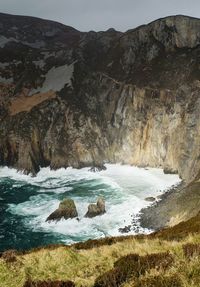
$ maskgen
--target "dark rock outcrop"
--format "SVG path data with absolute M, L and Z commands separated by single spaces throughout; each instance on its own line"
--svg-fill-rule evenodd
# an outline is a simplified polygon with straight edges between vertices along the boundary
M 92 166 L 89 170 L 92 172 L 98 172 L 103 170 L 107 170 L 106 169 L 105 165 L 100 165 L 98 166 Z
M 86 213 L 85 217 L 91 218 L 94 217 L 104 214 L 106 212 L 105 207 L 105 200 L 103 198 L 99 197 L 96 204 L 89 204 L 87 213 Z
M 57 209 L 52 213 L 50 214 L 46 220 L 47 221 L 58 221 L 62 219 L 62 218 L 66 220 L 70 218 L 74 218 L 78 216 L 78 214 L 74 201 L 71 199 L 65 199 L 61 202 L 60 203 L 58 209 Z
M 129 225 L 122 228 L 119 228 L 119 232 L 123 234 L 125 233 L 129 233 L 131 230 L 132 225 Z
M 154 202 L 156 199 L 153 197 L 148 197 L 144 199 L 149 202 Z

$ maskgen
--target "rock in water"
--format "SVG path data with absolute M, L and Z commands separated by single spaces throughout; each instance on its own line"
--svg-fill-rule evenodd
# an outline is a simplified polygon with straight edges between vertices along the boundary
M 97 203 L 95 204 L 89 204 L 87 213 L 86 213 L 85 217 L 91 218 L 96 216 L 104 214 L 106 212 L 105 207 L 105 202 L 104 198 L 100 198 L 102 197 L 98 198 Z
M 127 225 L 129 226 L 125 226 L 124 228 L 120 228 L 118 229 L 120 233 L 129 233 L 131 230 L 131 225 Z
M 66 219 L 66 220 L 70 218 L 74 218 L 78 216 L 78 214 L 74 201 L 71 199 L 65 199 L 61 202 L 60 203 L 58 209 L 57 209 L 52 213 L 50 214 L 46 220 L 47 221 L 58 221 L 62 219 L 62 218 Z
M 107 170 L 106 169 L 105 165 L 96 165 L 92 166 L 89 170 L 89 171 L 94 172 L 98 172 L 103 170 Z
M 154 202 L 156 200 L 155 197 L 148 197 L 144 199 L 149 202 Z
M 101 212 L 105 213 L 105 202 L 104 198 L 100 197 L 99 197 L 97 201 L 97 206 L 99 209 L 100 211 L 101 209 Z

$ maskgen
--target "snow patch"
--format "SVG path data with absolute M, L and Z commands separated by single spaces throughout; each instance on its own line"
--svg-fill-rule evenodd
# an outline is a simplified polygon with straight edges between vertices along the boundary
M 3 36 L 0 36 L 0 48 L 4 48 L 7 43 L 12 42 L 12 41 L 17 42 L 14 38 L 7 38 Z
M 52 91 L 56 92 L 62 90 L 67 83 L 70 87 L 72 84 L 72 82 L 71 81 L 73 77 L 74 67 L 75 62 L 69 65 L 65 65 L 58 67 L 54 67 L 49 70 L 45 77 L 45 80 L 42 87 L 38 87 L 38 88 L 31 91 L 29 95 L 32 95 L 39 92 L 41 93 L 45 93 L 51 90 Z
M 0 76 L 0 82 L 2 83 L 9 84 L 13 83 L 13 78 L 5 78 Z

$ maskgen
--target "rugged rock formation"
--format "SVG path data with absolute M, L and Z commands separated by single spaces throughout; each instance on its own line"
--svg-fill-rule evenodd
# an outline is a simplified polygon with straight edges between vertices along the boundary
M 58 209 L 57 209 L 52 213 L 50 214 L 46 220 L 47 221 L 58 221 L 62 219 L 63 217 L 66 220 L 70 218 L 74 218 L 78 216 L 77 210 L 74 201 L 71 199 L 65 199 L 61 202 L 60 203 Z
M 86 213 L 85 217 L 91 218 L 94 217 L 104 214 L 106 212 L 105 207 L 105 200 L 103 198 L 99 197 L 96 204 L 89 204 L 87 213 Z
M 166 171 L 177 172 L 188 183 L 200 177 L 200 67 L 199 63 L 200 53 L 200 20 L 184 16 L 174 16 L 160 19 L 151 23 L 123 33 L 110 29 L 104 32 L 96 32 L 82 33 L 72 28 L 54 22 L 28 17 L 12 16 L 0 13 L 0 164 L 34 173 L 38 172 L 40 167 L 48 166 L 55 168 L 71 166 L 79 168 L 85 166 L 102 166 L 105 161 L 120 162 L 142 166 L 163 167 Z

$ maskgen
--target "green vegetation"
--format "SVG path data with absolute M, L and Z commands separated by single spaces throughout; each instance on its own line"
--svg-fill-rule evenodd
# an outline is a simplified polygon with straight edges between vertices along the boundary
M 0 287 L 68 287 L 73 286 L 73 281 L 76 286 L 115 287 L 119 286 L 128 287 L 200 287 L 200 215 L 197 216 L 174 227 L 145 236 L 130 236 L 114 238 L 107 238 L 99 240 L 93 240 L 83 243 L 79 243 L 72 246 L 54 245 L 44 248 L 39 248 L 28 252 L 18 253 L 12 250 L 1 254 L 0 263 Z

